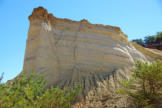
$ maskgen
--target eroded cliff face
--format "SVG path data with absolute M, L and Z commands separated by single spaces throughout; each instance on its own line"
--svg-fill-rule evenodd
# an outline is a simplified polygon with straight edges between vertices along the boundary
M 140 60 L 145 61 L 147 60 L 143 54 L 134 48 L 134 46 L 128 42 L 127 37 L 118 27 L 100 25 L 98 24 L 92 24 L 85 20 L 77 21 L 73 21 L 66 19 L 59 19 L 48 13 L 46 9 L 41 7 L 34 9 L 31 16 L 29 16 L 30 24 L 28 35 L 26 50 L 23 70 L 28 73 L 33 72 L 39 73 L 44 75 L 47 80 L 48 86 L 53 86 L 66 87 L 64 86 L 74 87 L 76 83 L 81 83 L 83 88 L 83 95 L 86 96 L 88 92 L 98 87 L 101 85 L 109 90 L 118 86 L 118 82 L 123 78 L 128 78 L 130 74 L 129 68 L 133 66 L 136 60 Z

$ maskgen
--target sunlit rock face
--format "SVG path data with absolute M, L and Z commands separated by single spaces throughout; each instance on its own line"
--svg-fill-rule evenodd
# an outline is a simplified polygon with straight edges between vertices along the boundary
M 118 27 L 100 25 L 98 24 L 92 24 L 85 20 L 77 21 L 73 21 L 66 19 L 60 19 L 55 17 L 51 14 L 48 14 L 47 10 L 41 7 L 34 9 L 34 10 L 31 16 L 29 16 L 30 24 L 28 35 L 25 57 L 23 70 L 28 73 L 33 72 L 39 73 L 44 75 L 47 80 L 48 87 L 52 85 L 61 87 L 68 86 L 73 87 L 76 83 L 80 82 L 83 86 L 84 90 L 83 92 L 84 94 L 94 87 L 97 87 L 98 82 L 103 82 L 103 80 L 109 79 L 112 74 L 122 69 L 124 73 L 125 68 L 132 67 L 136 60 L 141 60 L 145 61 L 146 59 L 143 54 L 138 51 L 128 42 L 127 37 Z M 121 76 L 126 77 L 126 74 L 121 74 Z

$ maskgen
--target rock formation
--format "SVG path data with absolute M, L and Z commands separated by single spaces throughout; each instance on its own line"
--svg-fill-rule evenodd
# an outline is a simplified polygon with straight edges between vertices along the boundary
M 146 60 L 145 56 L 137 50 L 128 42 L 127 37 L 118 27 L 100 25 L 98 24 L 92 24 L 85 20 L 77 21 L 73 21 L 66 19 L 60 19 L 55 17 L 51 14 L 48 14 L 47 10 L 41 7 L 34 9 L 34 10 L 31 16 L 29 16 L 30 24 L 28 35 L 26 50 L 23 70 L 27 72 L 33 72 L 43 73 L 48 80 L 48 85 L 56 85 L 62 87 L 66 85 L 72 86 L 77 82 L 83 82 L 85 89 L 91 88 L 91 86 L 95 86 L 96 82 L 108 77 L 113 72 L 119 69 L 124 69 L 125 67 L 129 67 L 133 66 L 134 62 L 137 60 Z
M 57 86 L 62 88 L 66 86 L 70 87 L 74 87 L 77 83 L 81 83 L 83 88 L 83 95 L 86 96 L 89 91 L 94 89 L 102 85 L 109 90 L 118 86 L 119 79 L 126 78 L 131 74 L 128 68 L 132 67 L 136 60 L 146 61 L 149 57 L 145 57 L 145 54 L 139 51 L 127 40 L 127 36 L 121 31 L 119 27 L 99 25 L 100 24 L 92 24 L 85 20 L 78 21 L 74 21 L 67 19 L 62 19 L 54 17 L 53 15 L 48 13 L 46 9 L 40 7 L 34 9 L 31 15 L 29 16 L 30 24 L 28 35 L 26 50 L 23 70 L 28 73 L 33 72 L 39 73 L 44 75 L 47 80 L 47 86 Z

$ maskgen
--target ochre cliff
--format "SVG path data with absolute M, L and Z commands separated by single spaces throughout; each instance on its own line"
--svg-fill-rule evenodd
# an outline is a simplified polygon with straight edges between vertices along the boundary
M 30 24 L 28 35 L 26 50 L 23 70 L 26 72 L 31 72 L 33 71 L 38 73 L 42 73 L 47 78 L 48 86 L 52 85 L 62 87 L 67 86 L 74 87 L 75 83 L 82 82 L 84 89 L 84 94 L 94 87 L 97 86 L 97 82 L 99 82 L 107 78 L 119 69 L 124 69 L 132 66 L 136 60 L 146 60 L 145 56 L 137 50 L 128 42 L 127 37 L 118 27 L 100 25 L 98 24 L 92 24 L 85 20 L 77 21 L 73 21 L 66 19 L 60 19 L 55 17 L 51 14 L 48 14 L 47 10 L 41 7 L 34 9 L 33 13 L 29 16 Z
M 23 71 L 28 73 L 33 72 L 39 73 L 44 75 L 47 80 L 47 86 L 57 86 L 62 88 L 66 86 L 70 87 L 74 87 L 77 83 L 81 83 L 83 88 L 82 94 L 85 96 L 89 93 L 95 89 L 96 91 L 95 96 L 98 91 L 102 90 L 102 93 L 107 92 L 106 90 L 110 91 L 119 86 L 119 81 L 124 78 L 128 78 L 130 74 L 129 68 L 133 66 L 136 60 L 147 61 L 149 57 L 145 57 L 145 54 L 139 51 L 127 40 L 127 36 L 121 31 L 119 27 L 99 25 L 100 24 L 92 24 L 84 19 L 80 21 L 74 21 L 67 19 L 59 19 L 48 13 L 46 9 L 40 7 L 34 9 L 32 13 L 29 17 L 30 23 L 26 48 L 24 64 Z M 104 90 L 100 89 L 104 87 Z

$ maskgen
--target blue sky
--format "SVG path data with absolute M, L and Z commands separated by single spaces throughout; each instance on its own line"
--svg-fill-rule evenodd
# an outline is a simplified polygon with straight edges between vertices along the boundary
M 34 7 L 42 6 L 46 8 L 49 12 L 54 14 L 54 16 L 62 18 L 68 18 L 74 20 L 80 20 L 84 18 L 89 20 L 92 23 L 96 23 L 100 24 L 118 26 L 122 29 L 124 33 L 128 35 L 129 39 L 130 40 L 138 38 L 142 38 L 146 36 L 156 34 L 156 32 L 162 31 L 162 0 L 0 0 L 0 75 L 3 71 L 5 73 L 3 82 L 14 77 L 22 71 L 24 56 L 26 43 L 27 35 L 29 24 L 28 17 L 32 11 Z

